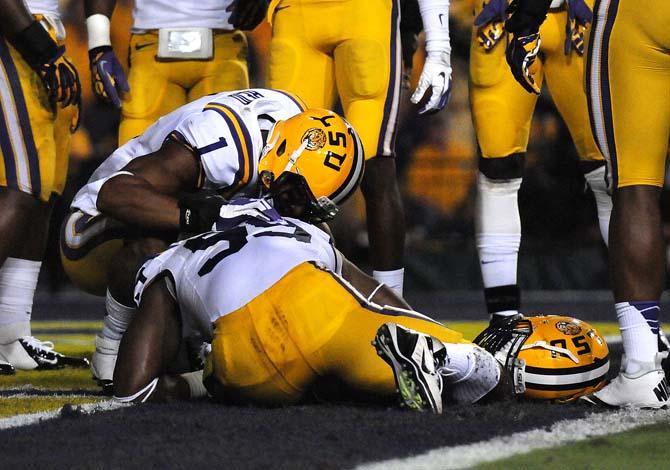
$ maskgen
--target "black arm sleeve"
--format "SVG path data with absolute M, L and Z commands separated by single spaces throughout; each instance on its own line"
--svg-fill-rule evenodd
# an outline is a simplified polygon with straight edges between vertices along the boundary
M 543 23 L 550 8 L 551 0 L 518 0 L 512 4 L 513 14 L 507 21 L 505 27 L 508 31 L 517 34 L 524 32 L 537 32 L 541 24 Z

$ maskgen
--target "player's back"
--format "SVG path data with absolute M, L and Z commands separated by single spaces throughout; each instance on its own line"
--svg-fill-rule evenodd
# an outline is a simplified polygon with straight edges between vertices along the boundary
M 186 337 L 192 332 L 207 336 L 211 331 L 211 324 L 219 318 L 236 310 L 248 303 L 276 283 L 293 268 L 305 262 L 313 261 L 335 272 L 341 269 L 341 259 L 334 248 L 328 235 L 316 227 L 296 219 L 283 218 L 264 200 L 240 200 L 246 203 L 242 212 L 216 224 L 221 231 L 209 232 L 172 245 L 167 251 L 145 264 L 138 275 L 139 282 L 136 288 L 136 301 L 141 298 L 142 289 L 157 277 L 167 273 L 174 283 L 175 291 L 182 313 Z
M 297 98 L 280 91 L 264 89 L 247 89 L 208 95 L 187 104 L 160 118 L 144 132 L 121 146 L 96 169 L 84 187 L 79 190 L 71 206 L 91 215 L 96 215 L 95 199 L 101 186 L 108 177 L 119 171 L 133 159 L 155 152 L 160 149 L 167 137 L 184 123 L 207 112 L 206 118 L 196 122 L 189 130 L 198 135 L 190 139 L 199 141 L 206 140 L 210 143 L 221 142 L 226 148 L 226 155 L 237 162 L 239 153 L 247 152 L 254 161 L 258 159 L 263 145 L 261 129 L 269 130 L 273 122 L 286 119 L 304 110 L 304 106 Z M 200 146 L 185 137 L 184 141 L 198 150 Z M 207 156 L 211 159 L 220 157 L 212 154 Z M 207 126 L 203 126 L 203 121 L 208 122 Z

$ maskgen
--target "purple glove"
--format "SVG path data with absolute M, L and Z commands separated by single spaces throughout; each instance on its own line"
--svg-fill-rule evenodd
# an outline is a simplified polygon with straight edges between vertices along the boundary
M 568 7 L 568 19 L 566 25 L 566 39 L 564 45 L 564 52 L 568 56 L 573 48 L 581 56 L 584 52 L 584 35 L 585 31 L 592 21 L 593 17 L 592 11 L 586 3 L 582 0 L 566 0 Z
M 91 79 L 94 94 L 101 100 L 111 104 L 118 108 L 122 107 L 120 95 L 129 91 L 129 86 L 122 67 L 110 46 L 101 46 L 89 50 L 89 57 L 91 72 Z
M 477 39 L 480 45 L 487 51 L 492 49 L 500 40 L 504 34 L 504 23 L 507 18 L 507 0 L 491 0 L 485 4 L 479 15 L 475 18 L 474 25 L 478 28 L 477 33 Z

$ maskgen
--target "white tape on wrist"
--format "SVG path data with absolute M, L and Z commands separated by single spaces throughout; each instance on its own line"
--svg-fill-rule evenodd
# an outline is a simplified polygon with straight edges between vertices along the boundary
M 86 20 L 86 24 L 88 35 L 88 49 L 90 50 L 96 47 L 107 46 L 111 46 L 110 26 L 110 19 L 106 16 L 102 14 L 95 14 L 90 16 Z

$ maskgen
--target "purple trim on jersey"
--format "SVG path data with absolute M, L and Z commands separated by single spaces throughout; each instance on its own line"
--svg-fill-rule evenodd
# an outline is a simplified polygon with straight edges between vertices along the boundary
M 41 182 L 39 160 L 37 150 L 35 144 L 28 112 L 19 77 L 12 58 L 4 41 L 0 41 L 0 59 L 8 76 L 10 83 L 21 130 L 28 160 L 27 165 L 29 169 L 32 194 L 39 197 L 41 194 Z
M 392 111 L 395 93 L 400 91 L 396 89 L 396 68 L 398 67 L 397 60 L 397 37 L 399 26 L 398 20 L 399 12 L 398 0 L 393 0 L 391 19 L 390 57 L 389 84 L 385 101 L 383 117 L 381 125 L 376 154 L 373 156 L 382 156 L 384 153 L 384 143 L 388 130 L 389 122 Z M 392 137 L 390 143 L 392 155 L 394 152 L 394 143 L 395 133 L 397 126 L 397 114 L 396 118 L 392 124 Z
M 300 111 L 300 112 L 304 112 L 307 108 L 304 106 L 290 94 L 284 91 L 277 89 L 273 90 L 287 97 L 293 102 L 294 102 Z

